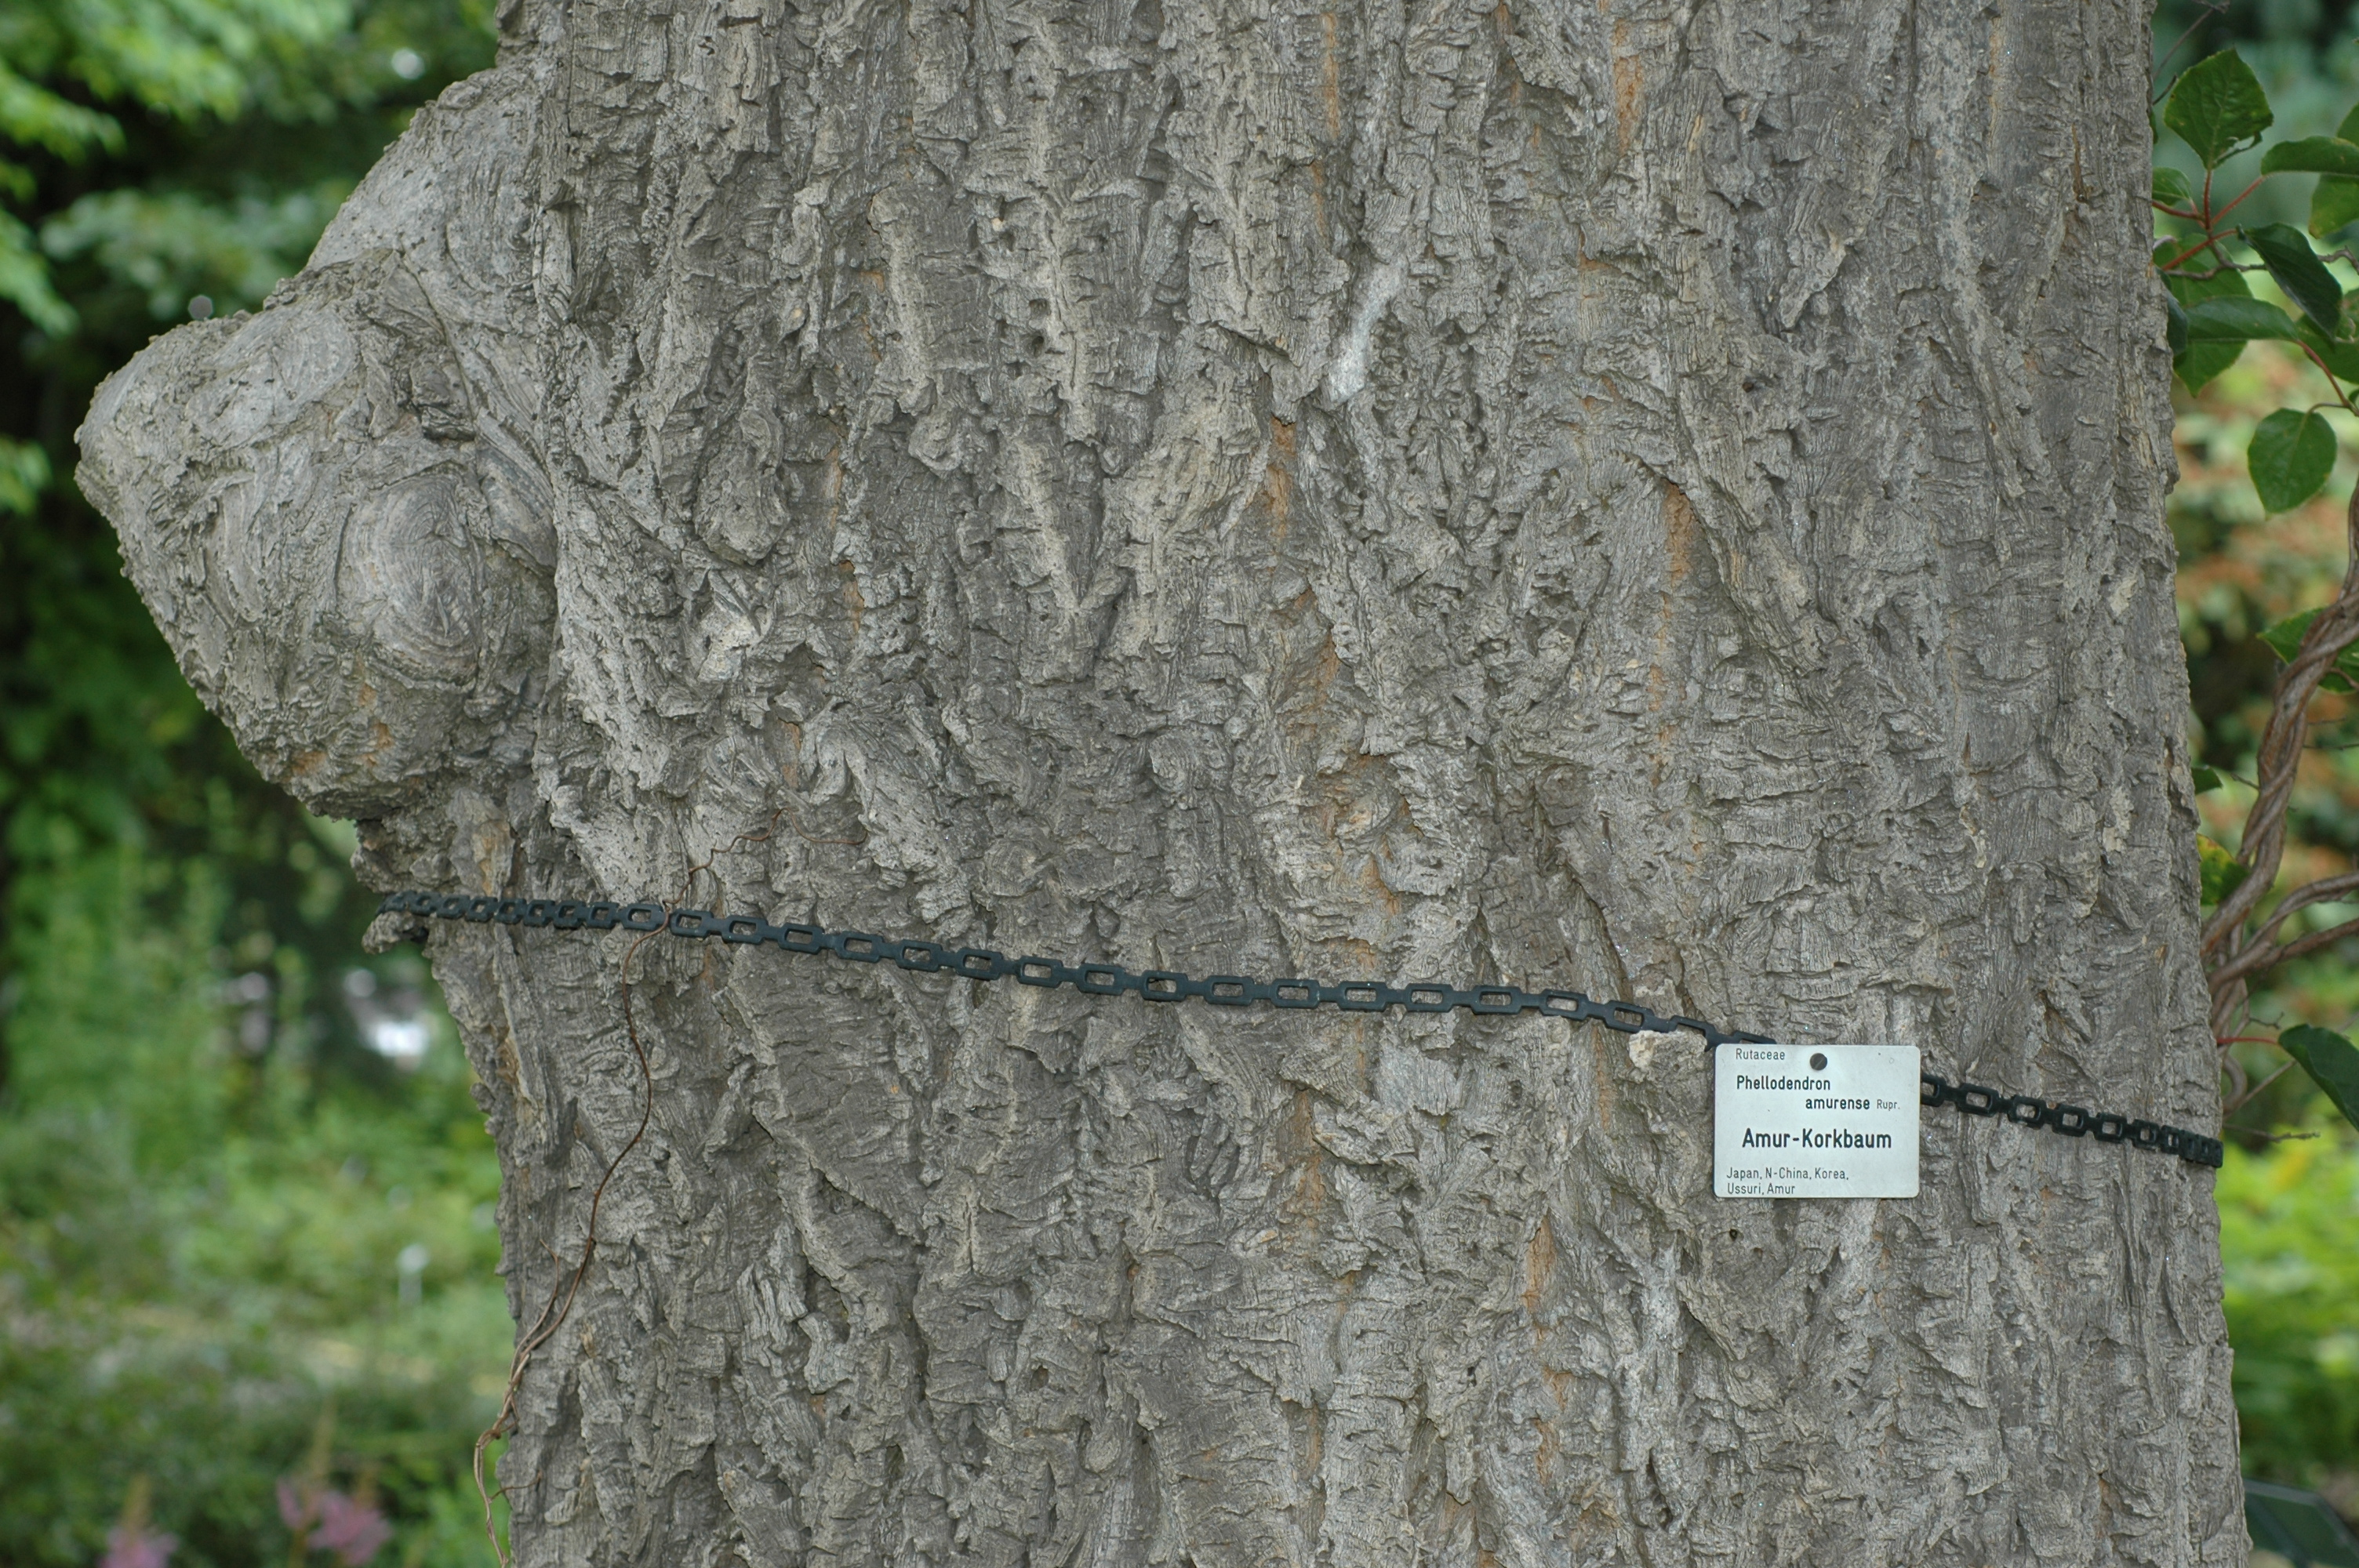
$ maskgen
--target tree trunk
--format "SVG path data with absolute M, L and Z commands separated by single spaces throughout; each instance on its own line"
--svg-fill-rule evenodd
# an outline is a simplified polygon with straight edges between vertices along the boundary
M 1791 1040 L 1914 1043 L 1931 1071 L 2189 1125 L 2214 1122 L 2172 584 L 2163 307 L 2147 262 L 2147 28 L 2134 0 L 2014 0 L 2004 6 L 1529 1 L 1271 13 L 1246 1 L 654 5 L 510 0 L 503 62 L 423 112 L 262 315 L 181 326 L 103 389 L 80 470 L 192 680 L 264 769 L 321 811 L 359 817 L 373 884 L 517 897 L 637 896 L 1134 968 L 1571 987 Z M 579 1300 L 525 1373 L 506 1480 L 525 1564 L 2231 1563 L 2244 1550 L 2210 1174 L 2180 1161 L 1929 1111 L 1916 1200 L 1720 1201 L 1710 1193 L 1711 1059 L 1694 1039 L 1552 1020 L 1172 1007 L 690 942 L 608 935 L 438 921 L 430 947 L 499 1139 L 511 1303 L 529 1323 L 575 1264 L 599 1175 L 622 1151 Z

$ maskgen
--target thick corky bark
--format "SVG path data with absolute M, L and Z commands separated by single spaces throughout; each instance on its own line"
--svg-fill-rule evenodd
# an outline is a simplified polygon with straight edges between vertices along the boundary
M 522 896 L 664 892 L 741 833 L 693 903 L 1134 968 L 1570 986 L 1794 1039 L 1918 1043 L 1933 1069 L 2198 1127 L 2214 1121 L 2164 490 L 2169 471 L 2160 294 L 2147 268 L 2145 14 L 2130 0 L 1493 3 L 1273 11 L 1245 1 L 525 5 L 499 64 L 422 114 L 263 314 L 180 327 L 104 387 L 81 470 L 191 678 L 262 766 L 320 809 L 359 817 L 373 882 Z M 527 1374 L 507 1479 L 527 1564 L 2230 1563 L 2244 1551 L 2209 1173 L 2132 1151 L 1931 1116 L 1914 1202 L 1718 1202 L 1709 1193 L 1709 1064 L 1690 1036 L 1616 1036 L 1557 1022 L 1165 1009 L 735 948 L 658 941 L 634 969 L 654 1123 L 609 1192 L 582 1299 Z M 443 925 L 432 948 L 501 1142 L 509 1282 L 528 1317 L 580 1245 L 590 1188 L 642 1111 L 617 968 L 625 937 Z

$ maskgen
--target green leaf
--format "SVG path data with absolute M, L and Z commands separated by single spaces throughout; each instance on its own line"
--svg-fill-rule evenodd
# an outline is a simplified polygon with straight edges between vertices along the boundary
M 2196 764 L 2190 769 L 2194 790 L 2198 794 L 2207 793 L 2222 787 L 2223 776 L 2214 769 L 2207 765 Z
M 2166 166 L 2153 169 L 2153 200 L 2169 205 L 2185 207 L 2191 205 L 2195 196 L 2193 186 L 2183 171 Z
M 38 496 L 49 482 L 51 472 L 46 452 L 38 445 L 0 438 L 0 511 L 29 515 L 33 512 Z
M 2338 139 L 2359 143 L 2359 105 L 2354 105 L 2338 126 L 2335 135 Z
M 2359 1126 L 2359 1049 L 2342 1034 L 2310 1025 L 2298 1024 L 2283 1032 L 2277 1044 L 2297 1061 L 2353 1125 Z
M 2233 892 L 2249 872 L 2249 868 L 2237 861 L 2228 850 L 2207 836 L 2199 835 L 2198 844 L 2201 867 L 2201 903 L 2206 906 L 2215 905 Z
M 2321 414 L 2281 408 L 2264 418 L 2256 427 L 2247 449 L 2248 470 L 2266 510 L 2272 514 L 2288 511 L 2309 500 L 2326 483 L 2337 455 L 2337 442 L 2332 427 Z
M 122 149 L 125 140 L 120 125 L 112 116 L 78 105 L 34 83 L 0 62 L 0 135 L 23 146 L 38 146 L 67 160 L 77 160 L 92 146 L 114 153 Z
M 2260 633 L 2261 639 L 2282 661 L 2290 663 L 2296 655 L 2301 640 L 2310 624 L 2321 611 L 2317 608 L 2294 614 L 2270 625 Z
M 35 246 L 30 232 L 13 216 L 0 211 L 0 299 L 13 302 L 36 327 L 57 337 L 71 330 L 78 319 L 75 311 L 55 292 L 46 263 Z
M 159 321 L 182 319 L 190 295 L 207 293 L 223 310 L 260 303 L 278 279 L 297 270 L 349 187 L 337 182 L 288 191 L 271 202 L 249 197 L 230 205 L 183 192 L 158 194 L 124 188 L 85 195 L 44 223 L 39 238 L 46 254 L 58 261 L 88 256 L 115 285 L 145 293 L 150 313 Z
M 2189 346 L 2185 340 L 2185 320 L 2173 322 L 2174 369 L 2192 395 L 2235 362 L 2243 351 L 2241 343 L 2209 343 Z M 2205 299 L 2220 297 L 2249 297 L 2249 289 L 2242 274 L 2223 269 L 2206 278 L 2166 271 L 2163 276 L 2171 298 L 2186 308 Z M 2158 260 L 2165 260 L 2185 248 L 2184 242 L 2169 239 L 2158 247 Z
M 2296 340 L 2315 353 L 2333 375 L 2343 381 L 2359 384 L 2359 345 L 2329 338 L 2320 332 L 2312 322 L 2306 319 L 2296 325 Z
M 2189 308 L 2189 339 L 2190 343 L 2242 341 L 2260 339 L 2294 340 L 2293 321 L 2277 306 L 2249 297 L 2227 296 L 2203 299 Z
M 2173 358 L 2173 370 L 2191 395 L 2200 393 L 2203 386 L 2235 362 L 2242 351 L 2240 344 L 2202 343 L 2191 346 Z
M 2183 71 L 2174 85 L 2163 110 L 2163 124 L 2184 139 L 2208 169 L 2214 168 L 2267 130 L 2274 118 L 2260 83 L 2239 56 L 2232 50 L 2212 56 Z
M 2359 145 L 2336 137 L 2313 136 L 2278 143 L 2266 152 L 2261 162 L 2262 174 L 2290 173 L 2312 173 L 2359 178 Z
M 2270 625 L 2260 633 L 2261 640 L 2283 661 L 2290 663 L 2297 654 L 2302 638 L 2321 611 L 2314 609 L 2296 613 Z M 2345 693 L 2359 690 L 2359 645 L 2339 654 L 2334 668 L 2321 682 L 2321 689 Z
M 2175 358 L 2184 355 L 2188 348 L 2188 319 L 2186 311 L 2175 296 L 2166 293 L 2167 319 L 2166 328 L 2167 342 Z
M 2323 176 L 2318 182 L 2312 197 L 2309 225 L 2311 234 L 2323 238 L 2359 218 L 2359 180 Z
M 2260 256 L 2277 285 L 2330 338 L 2340 335 L 2343 300 L 2343 287 L 2319 258 L 2303 233 L 2289 224 L 2274 223 L 2243 231 L 2244 238 Z

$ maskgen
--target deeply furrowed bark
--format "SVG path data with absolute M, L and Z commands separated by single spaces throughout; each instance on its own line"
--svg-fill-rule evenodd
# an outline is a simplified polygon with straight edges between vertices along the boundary
M 1968 6 L 1549 1 L 1272 11 L 1235 1 L 525 5 L 510 4 L 502 63 L 424 111 L 264 313 L 180 327 L 103 389 L 81 470 L 190 677 L 261 766 L 319 809 L 359 817 L 372 882 L 521 896 L 669 893 L 713 847 L 786 818 L 716 864 L 722 907 L 1136 968 L 1571 986 L 1793 1039 L 1914 1042 L 1934 1070 L 2189 1125 L 2214 1117 L 2171 584 L 2162 307 L 2146 261 L 2146 23 L 2129 0 Z M 524 1563 L 2223 1563 L 2244 1552 L 2209 1173 L 2135 1152 L 1932 1115 L 1916 1201 L 1720 1202 L 1709 1195 L 1709 1063 L 1690 1040 L 1523 1020 L 1216 1013 L 659 941 L 633 990 L 654 1074 L 654 1123 L 608 1193 L 582 1298 L 526 1377 L 506 1479 Z M 589 1188 L 641 1114 L 612 935 L 446 925 L 431 948 L 499 1138 L 509 1287 L 528 1315 L 580 1248 Z

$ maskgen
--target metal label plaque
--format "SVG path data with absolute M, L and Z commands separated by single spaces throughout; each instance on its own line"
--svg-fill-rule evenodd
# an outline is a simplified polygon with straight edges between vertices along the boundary
M 1731 1043 L 1715 1050 L 1713 1192 L 1720 1197 L 1866 1198 L 1918 1196 L 1919 1153 L 1919 1052 L 1913 1046 L 1881 1044 L 1785 1045 Z

